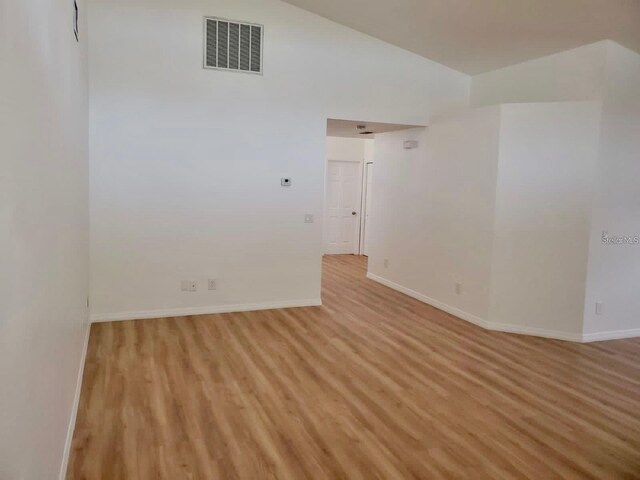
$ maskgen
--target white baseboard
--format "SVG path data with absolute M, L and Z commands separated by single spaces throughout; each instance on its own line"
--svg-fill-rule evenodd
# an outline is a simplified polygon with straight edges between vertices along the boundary
M 76 388 L 72 408 L 71 417 L 69 422 L 67 436 L 63 452 L 62 462 L 59 474 L 59 480 L 65 480 L 75 427 L 81 393 L 84 370 L 90 335 L 91 325 L 89 324 L 86 328 L 84 343 L 81 355 L 80 363 L 78 372 Z
M 198 315 L 252 311 L 286 308 L 321 306 L 323 301 L 319 298 L 312 299 L 285 301 L 267 302 L 246 304 L 226 305 L 199 307 L 192 307 L 172 309 L 141 311 L 122 312 L 118 313 L 94 314 L 90 315 L 91 323 L 131 320 Z
M 396 283 L 374 274 L 368 272 L 366 277 L 386 286 L 432 306 L 464 320 L 488 330 L 525 335 L 534 336 L 576 342 L 582 342 L 609 339 L 597 336 L 605 334 L 592 334 L 592 338 L 587 339 L 582 334 L 576 333 L 558 331 L 515 325 L 495 323 L 481 318 L 452 306 L 448 305 Z M 628 336 L 636 336 L 640 335 L 640 329 L 635 335 Z
M 490 325 L 488 321 L 452 306 L 443 303 L 413 290 L 374 274 L 368 272 L 366 277 L 386 286 L 432 306 L 483 328 L 488 329 Z
M 531 336 L 535 336 L 552 339 L 575 342 L 583 342 L 583 336 L 579 333 L 567 332 L 544 329 L 533 327 L 528 327 L 519 325 L 503 324 L 493 322 L 489 322 L 488 330 Z
M 640 337 L 640 329 L 628 329 L 626 330 L 621 330 L 600 332 L 584 334 L 582 336 L 582 342 L 590 342 L 610 340 Z

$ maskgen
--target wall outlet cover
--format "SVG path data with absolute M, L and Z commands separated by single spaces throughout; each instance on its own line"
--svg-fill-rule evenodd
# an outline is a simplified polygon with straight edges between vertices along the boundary
M 197 290 L 197 281 L 186 280 L 182 280 L 184 281 L 181 281 L 181 290 L 185 292 L 196 292 Z

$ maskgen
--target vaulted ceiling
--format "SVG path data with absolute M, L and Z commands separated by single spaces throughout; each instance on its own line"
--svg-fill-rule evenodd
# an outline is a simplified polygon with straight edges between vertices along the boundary
M 476 74 L 605 39 L 613 40 L 640 53 L 640 0 L 284 0 L 290 3 L 349 27 L 403 48 L 468 74 Z

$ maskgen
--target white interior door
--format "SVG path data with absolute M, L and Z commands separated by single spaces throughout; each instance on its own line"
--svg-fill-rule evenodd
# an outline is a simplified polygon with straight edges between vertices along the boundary
M 325 254 L 357 254 L 359 246 L 361 195 L 361 162 L 334 161 L 329 160 L 327 167 L 325 210 Z
M 372 189 L 373 167 L 373 163 L 367 163 L 365 166 L 365 191 L 363 211 L 363 225 L 362 229 L 363 233 L 363 246 L 362 251 L 364 255 L 369 256 L 369 251 L 370 231 L 369 224 L 371 209 Z

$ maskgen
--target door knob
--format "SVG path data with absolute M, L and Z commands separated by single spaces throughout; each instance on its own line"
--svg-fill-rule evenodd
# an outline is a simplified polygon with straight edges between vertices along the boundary
M 358 214 L 357 213 L 356 211 L 352 211 L 352 215 L 354 216 Z

